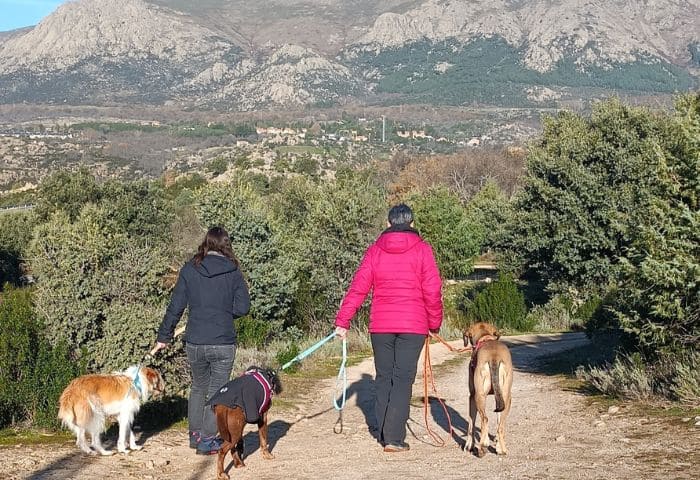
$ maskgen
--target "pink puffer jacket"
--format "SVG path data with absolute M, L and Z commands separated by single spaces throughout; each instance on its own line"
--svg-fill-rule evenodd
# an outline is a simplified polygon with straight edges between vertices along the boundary
M 379 236 L 377 241 L 368 248 L 345 296 L 336 317 L 335 325 L 349 329 L 350 321 L 368 294 L 372 289 L 373 295 L 370 311 L 369 333 L 399 333 L 428 334 L 429 330 L 437 331 L 441 327 L 443 311 L 441 292 L 441 279 L 431 246 L 422 240 L 418 234 L 413 231 L 388 231 Z

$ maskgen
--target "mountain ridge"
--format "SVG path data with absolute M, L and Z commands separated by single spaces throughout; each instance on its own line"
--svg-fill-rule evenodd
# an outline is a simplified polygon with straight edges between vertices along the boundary
M 531 87 L 590 87 L 650 91 L 670 91 L 696 87 L 700 68 L 700 0 L 613 0 L 605 3 L 591 0 L 393 0 L 344 2 L 340 0 L 276 0 L 252 5 L 242 0 L 202 0 L 196 7 L 183 0 L 77 0 L 63 5 L 34 28 L 0 34 L 0 103 L 34 101 L 88 104 L 111 102 L 177 103 L 184 105 L 248 110 L 296 105 L 341 104 L 348 101 L 416 101 L 428 88 L 447 89 L 440 102 L 461 102 L 466 100 L 450 91 L 489 81 L 489 74 L 507 61 L 510 74 L 506 88 L 518 103 L 526 101 Z M 481 61 L 492 56 L 492 64 Z

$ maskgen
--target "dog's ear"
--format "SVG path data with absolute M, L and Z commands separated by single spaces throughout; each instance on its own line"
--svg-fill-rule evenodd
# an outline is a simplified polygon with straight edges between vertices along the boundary
M 272 387 L 272 391 L 276 394 L 280 394 L 283 389 L 281 381 L 276 371 L 270 368 L 267 368 L 263 370 L 266 377 L 267 377 Z
M 468 329 L 463 332 L 463 341 L 464 347 L 468 347 L 470 344 L 470 334 Z
M 144 371 L 148 384 L 150 385 L 152 390 L 158 393 L 162 393 L 165 387 L 163 379 L 161 375 L 157 370 L 147 367 L 144 370 Z

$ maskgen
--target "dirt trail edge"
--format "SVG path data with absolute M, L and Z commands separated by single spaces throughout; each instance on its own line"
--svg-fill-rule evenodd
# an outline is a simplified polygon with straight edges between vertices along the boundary
M 513 404 L 506 431 L 510 454 L 501 457 L 492 452 L 480 460 L 462 450 L 468 415 L 468 356 L 451 353 L 444 346 L 432 344 L 431 351 L 438 391 L 445 402 L 458 435 L 449 439 L 445 416 L 438 402 L 430 402 L 430 427 L 448 441 L 445 447 L 432 447 L 424 425 L 422 360 L 415 384 L 408 438 L 412 450 L 405 453 L 386 454 L 368 432 L 368 425 L 373 421 L 373 362 L 370 358 L 348 369 L 348 401 L 343 413 L 344 426 L 342 434 L 333 434 L 333 428 L 338 416 L 332 405 L 335 379 L 323 380 L 296 411 L 271 410 L 270 439 L 274 460 L 261 459 L 256 428 L 248 427 L 245 436 L 246 468 L 229 470 L 232 479 L 441 479 L 474 478 L 507 479 L 612 479 L 697 478 L 700 444 L 698 428 L 675 422 L 626 414 L 624 406 L 617 412 L 606 405 L 591 405 L 579 394 L 561 389 L 558 379 L 537 372 L 538 357 L 587 344 L 584 334 L 574 334 L 534 335 L 505 338 L 511 349 L 516 370 L 513 389 Z M 171 429 L 146 438 L 143 451 L 109 457 L 89 457 L 80 453 L 74 445 L 0 447 L 0 478 L 19 479 L 163 479 L 188 480 L 215 478 L 215 457 L 196 456 L 187 446 L 186 431 Z M 495 414 L 491 413 L 490 431 L 495 433 Z M 492 411 L 493 401 L 490 397 L 488 405 Z

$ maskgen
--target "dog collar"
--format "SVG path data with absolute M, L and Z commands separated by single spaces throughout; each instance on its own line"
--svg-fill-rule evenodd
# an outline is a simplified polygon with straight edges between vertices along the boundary
M 256 370 L 249 370 L 243 374 L 251 376 L 257 380 L 263 388 L 264 394 L 264 398 L 259 410 L 260 415 L 269 409 L 269 408 L 273 394 L 272 388 L 269 382 L 266 377 Z
M 140 375 L 139 375 L 141 367 L 140 366 L 135 369 L 134 378 L 130 387 L 134 389 L 137 393 L 139 397 L 139 398 L 143 398 L 143 391 L 141 382 Z

